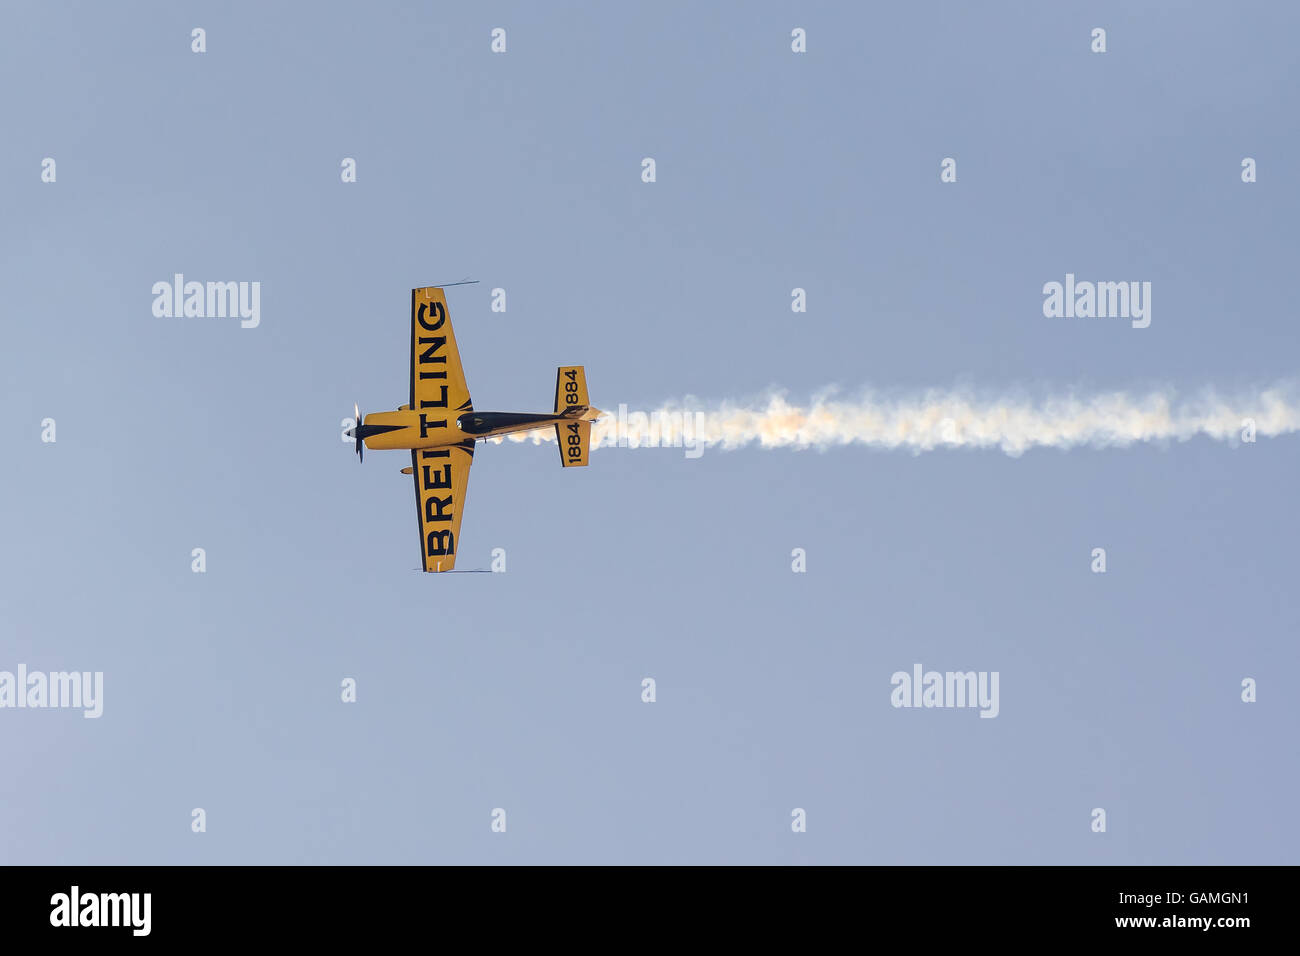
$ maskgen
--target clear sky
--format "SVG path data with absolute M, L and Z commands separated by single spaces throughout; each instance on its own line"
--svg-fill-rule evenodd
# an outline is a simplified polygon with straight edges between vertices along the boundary
M 1032 451 L 732 450 L 596 449 L 588 469 L 561 469 L 554 446 L 483 446 L 470 479 L 458 567 L 485 568 L 505 548 L 506 574 L 419 575 L 406 455 L 373 451 L 359 468 L 339 424 L 353 409 L 388 410 L 406 400 L 410 288 L 469 275 L 482 281 L 447 294 L 477 409 L 548 411 L 558 364 L 585 364 L 593 403 L 646 409 L 686 394 L 717 402 L 783 388 L 797 401 L 824 389 L 1175 390 L 1251 388 L 1296 378 L 1297 8 L 1275 3 L 652 4 L 7 4 L 0 36 L 0 405 L 6 493 L 0 499 L 0 670 L 103 672 L 103 713 L 0 708 L 0 863 L 1297 863 L 1297 438 Z M 1065 277 L 1152 282 L 1152 323 L 1044 317 L 1042 286 Z M 260 281 L 261 321 L 153 316 L 151 286 L 178 273 L 197 281 Z M 893 708 L 891 675 L 913 668 L 999 673 L 1000 711 Z M 1107 29 L 1107 53 L 1090 52 L 1092 28 Z M 939 182 L 944 157 L 957 159 L 957 183 Z M 357 183 L 339 181 L 344 157 L 357 160 Z M 1242 158 L 1257 160 L 1258 182 L 1241 182 Z M 807 313 L 791 312 L 792 288 L 807 290 Z M 793 28 L 807 30 L 807 53 L 790 51 Z M 1093 548 L 1106 548 L 1107 573 L 1091 572 Z M 492 288 L 507 290 L 507 312 L 490 310 Z

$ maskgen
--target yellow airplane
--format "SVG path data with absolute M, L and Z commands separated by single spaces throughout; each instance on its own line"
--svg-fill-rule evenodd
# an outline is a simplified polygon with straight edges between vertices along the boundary
M 411 450 L 411 465 L 401 471 L 414 477 L 423 571 L 432 572 L 451 571 L 454 567 L 469 472 L 478 440 L 554 426 L 563 467 L 588 465 L 591 424 L 604 413 L 589 404 L 583 366 L 558 368 L 554 412 L 537 414 L 474 411 L 446 305 L 444 286 L 412 289 L 409 403 L 396 410 L 355 417 L 356 426 L 346 434 L 354 438 L 357 456 L 363 460 L 363 448 Z

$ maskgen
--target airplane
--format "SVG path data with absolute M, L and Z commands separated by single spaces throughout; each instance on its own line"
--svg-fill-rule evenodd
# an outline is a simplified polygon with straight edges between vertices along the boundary
M 411 450 L 411 465 L 400 470 L 414 477 L 422 568 L 426 572 L 446 572 L 454 569 L 469 472 L 473 461 L 476 441 L 551 427 L 555 429 L 563 468 L 588 465 L 591 424 L 604 414 L 589 403 L 583 366 L 558 368 L 553 413 L 480 412 L 473 408 L 447 307 L 444 286 L 430 286 L 411 290 L 411 323 L 410 382 L 408 403 L 395 410 L 362 415 L 357 408 L 354 427 L 344 434 L 354 439 L 357 458 L 363 462 L 363 448 Z

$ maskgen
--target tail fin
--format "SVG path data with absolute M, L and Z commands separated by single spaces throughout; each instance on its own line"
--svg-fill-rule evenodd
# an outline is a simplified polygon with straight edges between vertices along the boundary
M 577 367 L 560 367 L 557 371 L 557 382 L 555 400 L 555 413 L 559 415 L 572 410 L 585 410 L 589 404 L 584 368 L 578 365 Z
M 560 367 L 557 372 L 557 381 L 555 401 L 555 413 L 574 419 L 555 425 L 556 433 L 563 467 L 587 466 L 590 448 L 591 422 L 581 418 L 589 409 L 589 401 L 583 366 L 570 367 Z

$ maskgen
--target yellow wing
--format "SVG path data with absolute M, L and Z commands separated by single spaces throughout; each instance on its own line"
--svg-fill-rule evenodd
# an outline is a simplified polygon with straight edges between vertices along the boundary
M 470 440 L 457 445 L 412 451 L 412 471 L 414 476 L 423 571 L 429 572 L 448 571 L 454 569 L 457 543 L 464 507 L 469 471 L 473 461 L 474 441 Z
M 472 408 L 470 396 L 447 308 L 444 290 L 438 286 L 412 289 L 412 333 L 410 395 L 410 408 L 420 414 L 421 437 L 437 436 L 440 429 L 454 428 L 457 415 Z

